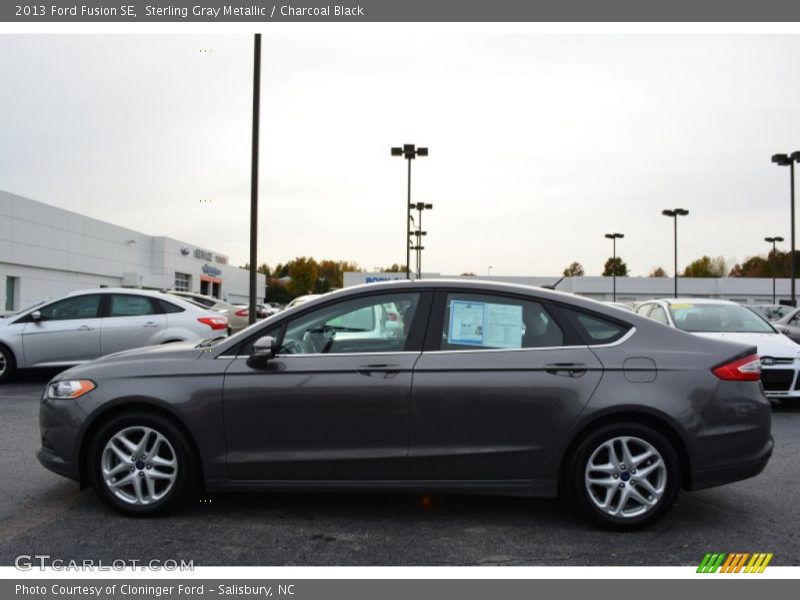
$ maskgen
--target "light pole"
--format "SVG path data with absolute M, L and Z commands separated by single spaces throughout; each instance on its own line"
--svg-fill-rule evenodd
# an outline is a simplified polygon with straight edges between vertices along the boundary
M 261 34 L 255 34 L 254 41 L 253 99 L 252 114 L 251 171 L 251 200 L 250 223 L 250 262 L 249 285 L 248 320 L 251 325 L 257 321 L 256 306 L 257 262 L 258 201 L 258 177 L 259 141 L 260 89 L 261 55 Z
M 800 151 L 796 151 L 789 154 L 776 154 L 771 157 L 772 162 L 779 166 L 790 166 L 790 197 L 791 205 L 790 212 L 791 228 L 790 255 L 791 305 L 796 308 L 796 295 L 795 280 L 796 276 L 795 257 L 795 201 L 794 162 L 800 162 Z
M 772 255 L 772 270 L 773 274 L 772 279 L 772 303 L 775 304 L 776 302 L 776 242 L 783 242 L 785 238 L 778 236 L 773 237 L 765 237 L 764 239 L 767 243 L 771 243 L 773 248 Z
M 492 265 L 489 265 L 487 271 L 487 276 L 491 276 L 491 271 L 493 267 Z
M 391 147 L 391 155 L 403 157 L 407 160 L 408 167 L 407 176 L 407 198 L 406 221 L 407 228 L 406 243 L 406 277 L 410 280 L 411 223 L 410 225 L 411 215 L 411 163 L 417 156 L 424 157 L 428 157 L 428 148 L 424 147 L 416 148 L 414 144 L 405 144 L 401 147 Z
M 605 234 L 605 238 L 611 239 L 613 244 L 612 271 L 612 280 L 613 284 L 612 301 L 616 303 L 616 266 L 617 268 L 616 259 L 616 240 L 624 238 L 624 234 L 618 233 L 613 233 L 611 234 Z
M 677 216 L 685 216 L 689 214 L 689 211 L 681 208 L 677 208 L 672 210 L 663 210 L 662 215 L 673 218 L 674 220 L 674 297 L 678 298 L 678 279 L 677 256 Z
M 411 248 L 416 251 L 416 263 L 417 279 L 421 278 L 421 252 L 425 249 L 422 245 L 422 237 L 427 235 L 426 231 L 422 230 L 422 214 L 424 210 L 429 210 L 433 209 L 433 205 L 429 203 L 419 202 L 409 205 L 409 209 L 416 209 L 418 212 L 418 219 L 416 225 L 417 229 L 412 233 L 415 237 L 415 246 Z

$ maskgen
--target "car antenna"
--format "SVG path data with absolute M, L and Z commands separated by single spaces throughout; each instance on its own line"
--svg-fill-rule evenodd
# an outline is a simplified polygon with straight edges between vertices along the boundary
M 545 289 L 555 290 L 556 286 L 566 277 L 564 276 L 559 279 L 559 280 L 552 284 L 548 285 L 542 285 L 541 287 Z

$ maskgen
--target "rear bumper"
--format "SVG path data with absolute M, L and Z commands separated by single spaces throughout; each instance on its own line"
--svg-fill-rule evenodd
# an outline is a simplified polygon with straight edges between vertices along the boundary
M 771 436 L 767 443 L 756 458 L 744 462 L 707 469 L 693 470 L 691 474 L 689 489 L 693 491 L 721 485 L 753 477 L 761 473 L 766 466 L 772 454 L 774 443 Z

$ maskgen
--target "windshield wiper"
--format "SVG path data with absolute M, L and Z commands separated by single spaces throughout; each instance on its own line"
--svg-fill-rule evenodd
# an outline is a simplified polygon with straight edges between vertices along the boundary
M 203 348 L 211 346 L 226 338 L 228 336 L 217 336 L 219 337 L 209 338 L 204 340 L 197 345 L 196 348 Z

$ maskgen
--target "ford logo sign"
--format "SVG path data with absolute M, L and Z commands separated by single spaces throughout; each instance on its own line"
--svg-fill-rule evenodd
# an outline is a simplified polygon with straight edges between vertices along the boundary
M 775 358 L 771 357 L 762 357 L 761 360 L 761 364 L 764 366 L 771 366 L 776 364 L 776 362 Z

